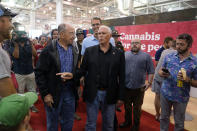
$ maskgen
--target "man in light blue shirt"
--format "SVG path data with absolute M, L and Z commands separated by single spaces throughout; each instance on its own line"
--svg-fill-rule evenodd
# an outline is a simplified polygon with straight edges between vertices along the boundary
M 93 17 L 95 18 L 92 18 L 91 22 L 93 31 L 95 33 L 91 36 L 87 37 L 83 40 L 81 54 L 83 56 L 85 52 L 86 48 L 96 45 L 100 44 L 99 43 L 98 38 L 98 30 L 101 25 L 101 19 L 97 17 Z M 111 37 L 110 42 L 113 46 L 115 46 L 115 42 L 113 38 L 112 39 Z

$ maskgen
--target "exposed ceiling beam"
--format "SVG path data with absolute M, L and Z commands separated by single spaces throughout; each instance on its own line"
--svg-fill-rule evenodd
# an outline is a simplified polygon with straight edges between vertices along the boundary
M 160 6 L 168 5 L 173 4 L 175 4 L 181 2 L 190 2 L 195 0 L 184 0 L 180 1 L 174 0 L 169 0 L 167 1 L 163 1 L 152 4 L 149 5 L 149 7 Z M 144 8 L 142 9 L 147 8 L 147 5 L 141 5 L 143 6 L 134 7 L 135 9 L 139 9 Z

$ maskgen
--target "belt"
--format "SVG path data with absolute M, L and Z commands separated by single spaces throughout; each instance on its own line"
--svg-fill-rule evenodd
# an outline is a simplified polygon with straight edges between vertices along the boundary
M 102 87 L 97 89 L 99 90 L 103 90 L 103 91 L 107 89 Z

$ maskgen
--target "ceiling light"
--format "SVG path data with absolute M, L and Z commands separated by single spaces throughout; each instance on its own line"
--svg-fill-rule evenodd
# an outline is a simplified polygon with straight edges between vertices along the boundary
M 77 8 L 77 10 L 80 10 L 80 8 Z
M 92 13 L 91 9 L 90 11 L 89 9 L 89 13 Z
M 45 14 L 46 12 L 44 9 L 43 13 Z
M 93 12 L 96 13 L 96 11 Z
M 49 7 L 49 10 L 52 10 L 52 7 Z
M 68 9 L 67 15 L 71 15 L 71 11 L 69 10 Z
M 36 20 L 37 23 L 40 23 L 40 20 Z
M 19 26 L 18 29 L 20 31 L 24 31 L 25 29 L 25 27 L 21 26 Z
M 66 0 L 70 2 L 72 0 Z
M 104 10 L 107 11 L 110 9 L 108 7 L 104 7 Z

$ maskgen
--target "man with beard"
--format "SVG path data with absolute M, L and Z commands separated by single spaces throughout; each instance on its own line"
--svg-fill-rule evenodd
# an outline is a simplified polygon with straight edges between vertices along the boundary
M 163 61 L 166 55 L 168 55 L 168 54 L 177 52 L 176 49 L 176 42 L 174 39 L 172 45 L 170 43 L 169 47 L 170 45 L 170 48 L 163 51 L 160 58 L 155 70 L 155 72 L 153 80 L 152 89 L 151 89 L 154 93 L 155 91 L 155 98 L 154 102 L 155 108 L 156 113 L 155 118 L 156 121 L 159 121 L 160 115 L 160 108 L 161 110 L 160 103 L 160 91 L 163 79 L 163 78 L 159 76 L 158 72 L 161 67 L 163 63 Z
M 154 70 L 154 66 L 150 55 L 146 53 L 141 51 L 141 43 L 139 39 L 133 39 L 131 43 L 131 51 L 129 51 L 125 52 L 125 77 L 126 89 L 125 108 L 125 122 L 120 124 L 121 129 L 122 128 L 127 127 L 131 125 L 132 127 L 132 131 L 138 131 L 139 129 L 140 124 L 141 108 L 143 101 L 145 91 L 151 86 L 153 78 Z M 146 78 L 146 74 L 148 74 L 148 81 L 149 82 L 145 83 Z M 132 111 L 133 113 L 133 123 L 132 120 Z
M 0 49 L 0 98 L 3 97 L 7 96 L 11 94 L 16 93 L 16 91 L 13 84 L 11 77 L 11 62 L 9 56 L 6 51 L 4 51 L 1 47 Z M 14 17 L 17 15 L 13 13 L 8 9 L 4 8 L 1 4 L 0 6 L 0 43 L 2 43 L 4 41 L 2 40 L 11 39 L 10 31 L 14 28 L 13 27 L 11 21 L 12 21 L 12 17 Z
M 168 55 L 164 58 L 164 61 L 162 66 L 159 71 L 159 75 L 164 78 L 161 89 L 160 101 L 161 105 L 160 131 L 168 131 L 169 125 L 169 120 L 171 112 L 171 108 L 173 107 L 175 124 L 175 131 L 183 131 L 184 129 L 185 112 L 190 95 L 190 86 L 197 87 L 197 57 L 193 56 L 190 50 L 192 46 L 193 39 L 192 38 L 189 34 L 182 34 L 177 37 L 176 41 L 176 45 L 177 53 L 173 53 Z

